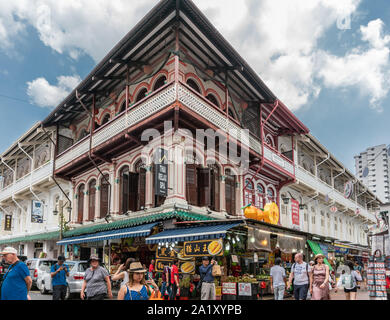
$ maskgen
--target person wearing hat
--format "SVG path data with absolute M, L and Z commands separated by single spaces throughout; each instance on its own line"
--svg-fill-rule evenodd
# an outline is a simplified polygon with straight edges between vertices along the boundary
M 97 255 L 91 255 L 89 260 L 91 267 L 86 270 L 82 287 L 80 294 L 81 299 L 84 300 L 85 298 L 85 292 L 87 296 L 87 300 L 103 300 L 108 293 L 109 298 L 112 299 L 111 283 L 109 274 L 107 270 L 99 264 L 100 260 Z
M 212 268 L 215 263 L 216 265 L 216 262 L 213 258 L 210 265 L 209 258 L 205 256 L 205 257 L 202 258 L 202 264 L 199 268 L 201 288 L 201 300 L 215 300 L 216 298 L 215 289 L 214 278 L 212 274 Z
M 54 265 L 51 268 L 51 274 L 53 290 L 53 300 L 65 300 L 66 293 L 67 289 L 67 282 L 66 277 L 70 276 L 69 275 L 69 270 L 68 266 L 64 264 L 65 258 L 64 256 L 58 256 L 58 262 Z
M 32 285 L 32 281 L 29 270 L 25 263 L 20 261 L 17 256 L 17 250 L 11 247 L 6 247 L 0 254 L 5 259 L 6 263 L 10 264 L 7 273 L 4 275 L 3 280 L 1 287 L 1 295 L 0 300 L 30 300 L 28 293 Z
M 310 275 L 311 279 L 310 284 L 311 284 L 310 288 L 311 300 L 330 300 L 329 289 L 329 266 L 324 263 L 325 256 L 320 253 L 315 256 L 314 260 L 315 264 Z
M 147 271 L 140 262 L 132 262 L 128 270 L 129 278 L 129 282 L 122 286 L 118 294 L 118 300 L 148 300 L 154 290 L 154 293 L 161 296 L 159 293 L 159 289 L 157 285 L 153 279 L 145 280 L 145 275 Z

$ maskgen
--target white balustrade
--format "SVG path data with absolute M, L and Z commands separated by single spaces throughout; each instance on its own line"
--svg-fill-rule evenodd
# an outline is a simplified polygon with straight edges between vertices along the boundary
M 32 187 L 33 186 L 50 177 L 52 170 L 52 161 L 47 162 L 47 163 L 31 172 L 23 177 L 19 179 L 13 184 L 10 185 L 6 188 L 0 191 L 0 202 L 11 197 L 14 194 L 16 194 L 29 188 L 31 183 Z
M 303 183 L 322 194 L 328 195 L 330 200 L 334 200 L 341 205 L 354 211 L 358 208 L 360 210 L 359 214 L 364 217 L 374 222 L 376 221 L 374 215 L 350 199 L 345 198 L 344 195 L 337 190 L 330 186 L 301 167 L 300 166 L 296 166 L 295 174 L 298 181 Z

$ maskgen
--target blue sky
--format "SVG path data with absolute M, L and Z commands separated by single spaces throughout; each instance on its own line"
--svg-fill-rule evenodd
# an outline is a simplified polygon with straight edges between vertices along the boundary
M 351 0 L 337 1 L 330 6 L 321 0 L 245 0 L 240 4 L 233 0 L 209 3 L 205 0 L 194 1 L 215 25 L 260 75 L 278 97 L 286 103 L 320 141 L 354 173 L 354 155 L 373 145 L 390 144 L 390 92 L 390 63 L 388 54 L 390 43 L 390 2 L 383 0 Z M 0 3 L 0 153 L 6 149 L 35 123 L 45 118 L 56 104 L 79 80 L 84 78 L 100 60 L 153 5 L 156 1 L 131 1 L 131 5 L 124 0 L 117 0 L 113 6 L 109 1 L 102 0 L 91 2 L 84 0 L 85 13 L 77 12 L 77 2 L 73 0 L 59 1 L 44 0 L 38 9 L 33 6 L 34 1 L 19 0 L 17 4 Z M 341 30 L 337 27 L 337 18 L 341 9 L 348 11 L 351 18 L 351 29 Z M 268 20 L 276 11 L 279 18 L 279 25 L 275 19 Z M 4 98 L 3 94 L 15 99 Z M 340 2 L 346 6 L 340 9 Z M 87 12 L 93 12 L 93 18 Z M 6 31 L 2 34 L 2 25 Z

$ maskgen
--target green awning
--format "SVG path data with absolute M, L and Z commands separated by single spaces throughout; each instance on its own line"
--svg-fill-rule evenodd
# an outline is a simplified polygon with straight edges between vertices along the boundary
M 315 255 L 319 254 L 323 254 L 325 257 L 324 261 L 329 267 L 330 271 L 334 270 L 328 261 L 325 254 L 323 252 L 318 243 L 310 240 L 307 240 L 308 243 L 312 250 Z
M 176 218 L 188 221 L 203 221 L 214 220 L 214 218 L 200 214 L 182 211 L 169 211 L 171 212 L 166 212 L 154 214 L 142 217 L 125 219 L 109 223 L 104 223 L 96 225 L 91 225 L 77 228 L 64 232 L 63 236 L 64 238 L 88 234 L 119 229 L 141 225 Z M 43 241 L 48 240 L 59 240 L 59 231 L 55 231 L 57 232 L 43 233 L 29 236 L 19 237 L 8 239 L 0 240 L 0 245 L 21 242 Z
M 178 218 L 189 221 L 204 221 L 213 220 L 215 219 L 204 215 L 189 212 L 181 211 L 173 211 L 169 212 L 166 212 L 149 215 L 142 217 L 125 219 L 109 223 L 81 227 L 68 231 L 64 233 L 64 237 L 69 237 L 81 235 L 124 228 L 161 221 L 168 220 L 174 218 Z
M 59 231 L 54 231 L 56 232 L 43 233 L 32 235 L 22 237 L 18 237 L 9 239 L 0 240 L 0 245 L 15 243 L 20 242 L 25 242 L 40 241 L 51 240 L 55 240 L 59 238 Z

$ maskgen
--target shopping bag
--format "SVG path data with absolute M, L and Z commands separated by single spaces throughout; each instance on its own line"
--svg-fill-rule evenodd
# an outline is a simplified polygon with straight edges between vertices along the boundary
M 151 297 L 150 295 L 149 300 L 163 300 L 163 298 L 160 291 L 158 290 L 152 290 Z
M 213 264 L 212 271 L 212 276 L 222 276 L 222 273 L 221 266 L 220 266 L 216 264 L 214 266 Z

